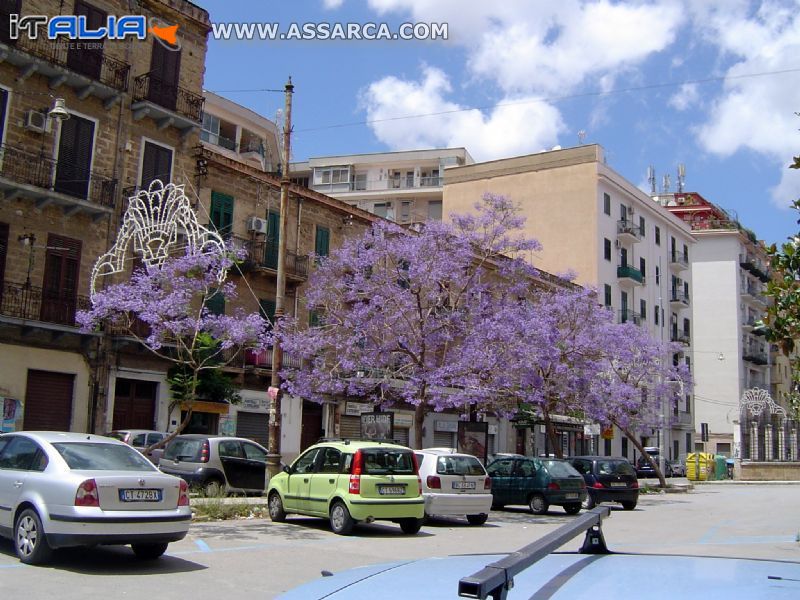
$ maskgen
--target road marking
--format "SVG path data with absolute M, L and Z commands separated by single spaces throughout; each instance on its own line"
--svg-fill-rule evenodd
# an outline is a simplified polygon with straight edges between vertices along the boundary
M 733 521 L 729 520 L 725 520 L 713 526 L 709 529 L 706 532 L 697 542 L 701 544 L 712 543 L 711 541 L 718 531 L 724 526 L 732 524 Z
M 196 539 L 195 542 L 196 546 L 200 549 L 201 552 L 212 552 L 212 550 L 208 545 L 206 542 L 201 539 Z

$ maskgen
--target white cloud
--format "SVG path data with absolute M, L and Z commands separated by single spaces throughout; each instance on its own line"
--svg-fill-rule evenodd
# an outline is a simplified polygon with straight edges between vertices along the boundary
M 323 0 L 324 9 L 325 8 L 330 10 L 337 9 L 343 5 L 344 0 Z
M 700 97 L 697 84 L 685 84 L 680 86 L 679 90 L 668 99 L 668 104 L 679 111 L 685 111 L 692 107 L 699 101 Z
M 390 76 L 372 83 L 362 93 L 361 101 L 367 111 L 367 119 L 374 122 L 371 126 L 377 138 L 393 149 L 414 149 L 434 147 L 466 147 L 477 160 L 485 160 L 534 152 L 553 145 L 564 126 L 558 111 L 551 105 L 531 97 L 516 96 L 507 98 L 487 114 L 477 109 L 467 109 L 445 98 L 452 90 L 449 80 L 441 70 L 423 65 L 421 81 L 409 81 Z M 430 115 L 411 119 L 401 117 L 423 114 Z

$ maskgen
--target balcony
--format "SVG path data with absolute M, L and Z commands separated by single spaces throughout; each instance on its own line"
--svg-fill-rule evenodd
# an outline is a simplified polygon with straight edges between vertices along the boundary
M 201 125 L 204 100 L 203 96 L 167 82 L 150 73 L 135 78 L 134 83 L 132 110 L 134 120 L 138 121 L 147 116 L 151 117 L 157 124 L 159 130 L 172 126 L 181 131 L 184 137 Z
M 750 331 L 755 327 L 756 318 L 752 316 L 742 316 L 741 325 L 745 330 Z
M 622 241 L 626 241 L 632 243 L 636 243 L 640 241 L 643 236 L 643 232 L 640 226 L 632 221 L 630 220 L 624 219 L 617 222 L 617 238 Z
M 627 287 L 637 287 L 645 284 L 645 279 L 641 271 L 629 265 L 618 265 L 617 272 L 618 282 L 620 286 Z
M 312 183 L 312 190 L 323 192 L 328 191 L 340 193 L 343 192 L 364 192 L 398 190 L 418 190 L 428 188 L 441 188 L 443 185 L 443 178 L 438 176 L 433 177 L 421 177 L 417 178 L 397 177 L 390 177 L 386 179 L 379 180 L 371 179 L 370 180 L 358 178 L 350 182 L 316 183 Z
M 271 370 L 272 366 L 272 348 L 262 351 L 258 351 L 251 349 L 244 349 L 240 347 L 234 347 L 223 351 L 222 356 L 226 368 L 245 370 L 254 369 L 264 369 Z M 302 361 L 299 357 L 286 353 L 282 353 L 282 366 L 285 368 L 292 368 L 299 369 L 302 365 Z
M 689 268 L 689 262 L 688 255 L 681 253 L 675 252 L 671 252 L 669 262 L 670 266 L 674 272 L 680 272 L 685 270 Z
M 50 89 L 55 90 L 64 85 L 74 89 L 81 100 L 93 95 L 102 100 L 105 108 L 110 109 L 128 89 L 130 65 L 124 62 L 106 55 L 102 49 L 94 50 L 74 50 L 67 41 L 55 41 L 41 35 L 36 39 L 31 39 L 27 35 L 13 41 L 6 36 L 0 37 L 0 61 L 16 66 L 18 72 L 17 81 L 21 83 L 37 73 L 46 78 Z
M 0 288 L 0 315 L 23 321 L 32 321 L 77 327 L 75 320 L 75 315 L 78 310 L 88 310 L 91 306 L 89 298 L 84 296 L 66 297 L 45 293 L 41 288 L 5 281 Z
M 690 333 L 686 331 L 672 330 L 670 336 L 670 341 L 676 343 L 680 343 L 687 346 L 691 345 L 691 340 Z
M 110 179 L 89 170 L 77 167 L 63 160 L 56 160 L 9 145 L 1 145 L 0 150 L 0 190 L 4 191 L 6 200 L 21 196 L 33 198 L 38 209 L 53 204 L 62 207 L 66 216 L 83 212 L 96 219 L 112 213 L 115 202 L 116 180 Z
M 690 302 L 689 295 L 687 291 L 676 289 L 672 289 L 670 296 L 670 305 L 675 308 L 685 308 L 689 306 Z
M 768 359 L 767 355 L 762 349 L 755 347 L 746 347 L 743 349 L 742 356 L 743 360 L 759 366 L 768 365 Z
M 236 237 L 231 237 L 227 240 L 232 248 L 243 253 L 244 257 L 240 268 L 243 272 L 252 271 L 260 271 L 277 274 L 277 268 L 278 262 L 277 258 L 278 252 L 277 244 L 269 243 L 265 240 L 255 240 Z M 287 250 L 286 257 L 286 279 L 301 283 L 308 278 L 308 256 L 299 256 Z
M 685 411 L 679 411 L 678 416 L 677 414 L 676 424 L 680 425 L 689 426 L 693 426 L 694 420 L 692 413 Z
M 619 311 L 618 320 L 619 323 L 625 323 L 630 322 L 640 326 L 642 320 L 642 316 L 638 313 L 630 309 L 624 309 Z
M 741 254 L 739 257 L 740 266 L 744 269 L 748 271 L 761 281 L 765 283 L 771 280 L 771 273 L 768 267 L 763 264 L 761 260 L 749 254 Z

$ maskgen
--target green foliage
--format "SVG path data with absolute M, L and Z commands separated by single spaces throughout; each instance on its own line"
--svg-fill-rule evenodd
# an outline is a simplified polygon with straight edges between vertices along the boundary
M 167 378 L 174 401 L 180 403 L 199 399 L 236 404 L 241 400 L 237 387 L 233 381 L 233 377 L 226 374 L 220 368 L 204 370 L 198 373 L 196 390 L 192 390 L 193 380 L 192 370 L 187 365 L 175 365 L 168 370 Z

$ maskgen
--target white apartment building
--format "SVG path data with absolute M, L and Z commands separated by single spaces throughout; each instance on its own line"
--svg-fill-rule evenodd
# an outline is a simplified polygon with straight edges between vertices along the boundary
M 696 422 L 708 424 L 708 442 L 697 441 L 697 449 L 739 458 L 741 449 L 737 447 L 739 420 L 739 403 L 745 391 L 752 388 L 766 389 L 777 401 L 779 381 L 771 378 L 772 364 L 777 358 L 765 340 L 754 333 L 754 324 L 765 315 L 767 300 L 762 293 L 766 283 L 770 279 L 769 262 L 763 243 L 726 212 L 694 192 L 656 195 L 655 199 L 691 226 L 696 241 L 691 262 L 693 287 L 692 318 L 695 324 L 693 338 L 695 357 L 695 392 Z
M 291 164 L 291 176 L 293 181 L 377 215 L 399 223 L 409 225 L 430 220 L 442 220 L 442 198 L 444 170 L 448 168 L 472 164 L 473 159 L 464 147 L 322 157 L 312 158 L 305 162 Z
M 526 218 L 527 233 L 541 242 L 544 248 L 531 259 L 534 265 L 550 273 L 576 272 L 576 283 L 597 288 L 600 300 L 613 309 L 619 321 L 632 321 L 646 327 L 659 339 L 680 342 L 685 350 L 674 359 L 685 361 L 692 369 L 692 339 L 695 333 L 692 315 L 692 272 L 689 267 L 694 245 L 691 228 L 606 164 L 600 145 L 586 145 L 453 168 L 446 171 L 443 201 L 445 214 L 470 212 L 475 202 L 486 192 L 506 195 L 521 205 L 522 213 Z M 645 432 L 643 442 L 649 446 L 660 446 L 664 457 L 674 461 L 694 451 L 695 423 L 692 395 L 688 394 L 665 414 L 663 427 Z M 613 439 L 605 439 L 591 431 L 565 424 L 561 429 L 567 453 L 592 452 L 636 458 L 633 446 L 615 430 Z M 540 429 L 533 426 L 526 451 L 538 454 L 551 452 Z

